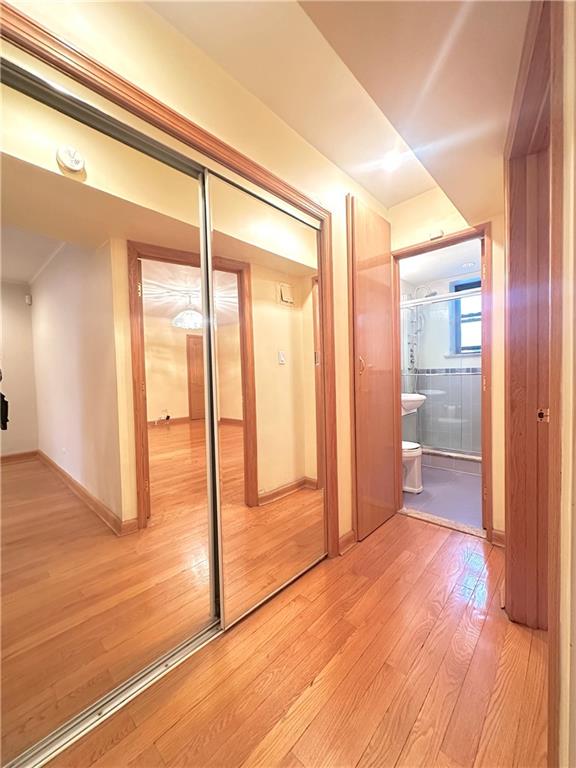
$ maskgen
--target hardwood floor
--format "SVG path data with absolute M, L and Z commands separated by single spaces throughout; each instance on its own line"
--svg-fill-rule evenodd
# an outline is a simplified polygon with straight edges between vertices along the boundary
M 198 632 L 211 621 L 208 556 L 208 518 L 206 498 L 206 460 L 202 425 L 197 422 L 150 429 L 152 519 L 147 529 L 118 539 L 64 484 L 52 470 L 36 459 L 5 465 L 2 469 L 2 693 L 3 760 L 7 761 L 169 649 Z M 261 508 L 249 509 L 243 505 L 242 429 L 226 424 L 221 429 L 224 590 L 227 618 L 233 620 L 323 554 L 324 545 L 322 492 L 305 489 Z
M 53 761 L 54 766 L 98 768 L 192 766 L 308 768 L 314 766 L 439 766 L 443 768 L 538 768 L 546 764 L 546 634 L 510 623 L 498 603 L 503 570 L 503 551 L 477 538 L 398 515 L 342 557 L 321 563 L 133 701 L 126 708 Z

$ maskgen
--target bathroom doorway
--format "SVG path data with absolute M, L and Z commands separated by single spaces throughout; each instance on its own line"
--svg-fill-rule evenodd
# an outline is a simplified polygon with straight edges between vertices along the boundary
M 490 347 L 490 295 L 490 232 L 486 226 L 394 253 L 399 301 L 399 366 L 401 383 L 403 508 L 405 513 L 456 529 L 492 538 L 491 492 Z

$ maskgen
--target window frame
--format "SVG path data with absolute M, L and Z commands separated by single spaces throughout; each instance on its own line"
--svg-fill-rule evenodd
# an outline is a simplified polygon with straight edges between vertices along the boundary
M 482 344 L 463 348 L 461 339 L 462 325 L 465 322 L 482 322 L 482 310 L 476 313 L 470 313 L 463 316 L 461 309 L 461 300 L 452 300 L 450 308 L 451 340 L 451 354 L 456 355 L 480 355 L 482 351 Z M 449 288 L 450 292 L 459 292 L 476 288 L 481 288 L 481 277 L 471 277 L 455 280 L 449 284 Z

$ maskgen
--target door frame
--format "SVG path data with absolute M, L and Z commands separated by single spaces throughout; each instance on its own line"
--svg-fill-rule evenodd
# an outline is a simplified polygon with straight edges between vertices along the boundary
M 488 541 L 503 544 L 503 533 L 493 529 L 492 438 L 492 240 L 490 223 L 485 223 L 429 241 L 406 247 L 392 252 L 396 292 L 397 326 L 395 330 L 397 340 L 395 366 L 397 380 L 401 391 L 400 287 L 399 262 L 403 259 L 428 253 L 467 241 L 480 238 L 481 242 L 481 265 L 482 335 L 481 363 L 482 369 L 481 419 L 482 479 L 482 524 Z M 401 398 L 397 404 L 401 409 Z
M 549 414 L 547 466 L 543 468 L 547 485 L 547 518 L 545 532 L 547 539 L 547 562 L 548 687 L 548 766 L 558 766 L 560 761 L 560 697 L 561 681 L 560 660 L 561 652 L 560 629 L 560 550 L 562 471 L 562 360 L 563 330 L 563 275 L 564 179 L 563 174 L 564 152 L 563 77 L 564 55 L 564 3 L 534 0 L 531 4 L 508 129 L 505 154 L 506 222 L 508 271 L 515 256 L 511 251 L 519 239 L 517 216 L 513 216 L 512 205 L 522 203 L 520 190 L 513 185 L 510 171 L 513 161 L 517 164 L 548 145 L 548 212 L 549 284 L 548 385 Z M 538 537 L 538 520 L 533 517 L 525 523 L 531 530 L 527 533 L 508 526 L 509 512 L 507 507 L 507 548 L 513 543 L 521 552 L 526 536 Z M 522 557 L 513 562 L 507 556 L 507 568 L 530 568 Z M 508 399 L 510 370 L 507 364 L 506 377 Z M 507 430 L 510 416 L 507 402 L 506 412 Z M 509 306 L 506 311 L 508 333 Z
M 144 326 L 142 296 L 141 259 L 179 264 L 200 268 L 200 254 L 150 244 L 128 241 L 128 270 L 134 412 L 136 459 L 137 513 L 138 528 L 146 528 L 151 513 L 150 502 L 149 460 L 145 358 Z M 258 506 L 257 443 L 255 378 L 250 264 L 219 257 L 212 257 L 213 269 L 236 274 L 238 283 L 238 308 L 240 332 L 241 371 L 243 402 L 244 468 L 245 503 L 248 507 Z

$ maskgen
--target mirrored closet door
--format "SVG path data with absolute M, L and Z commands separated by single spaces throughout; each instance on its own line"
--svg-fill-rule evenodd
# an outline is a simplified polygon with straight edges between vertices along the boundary
M 2 755 L 6 763 L 172 649 L 217 622 L 206 435 L 211 422 L 205 402 L 204 335 L 206 327 L 200 271 L 200 180 L 189 173 L 181 172 L 11 88 L 3 86 L 2 167 L 2 391 L 9 402 L 9 422 L 2 434 Z
M 224 613 L 227 626 L 323 557 L 326 552 L 323 478 L 322 363 L 318 310 L 318 274 L 317 231 L 282 210 L 212 175 L 209 180 L 212 233 L 211 247 L 214 300 L 220 496 Z
M 326 556 L 324 380 L 317 223 L 248 182 L 245 189 L 207 170 L 215 163 L 94 95 L 54 72 L 56 86 L 15 65 L 4 63 L 2 146 L 2 390 L 10 404 L 9 428 L 2 432 L 2 751 L 5 762 L 42 759 L 101 718 L 184 658 L 205 640 L 231 625 Z

